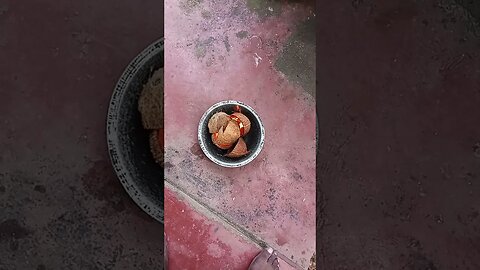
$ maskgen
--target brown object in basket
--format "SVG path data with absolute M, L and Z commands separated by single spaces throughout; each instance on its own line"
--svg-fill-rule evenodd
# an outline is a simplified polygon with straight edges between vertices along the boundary
M 142 124 L 145 129 L 158 129 L 163 128 L 163 107 L 164 79 L 163 67 L 154 72 L 152 76 L 144 86 L 140 95 L 138 103 L 138 109 L 141 114 Z

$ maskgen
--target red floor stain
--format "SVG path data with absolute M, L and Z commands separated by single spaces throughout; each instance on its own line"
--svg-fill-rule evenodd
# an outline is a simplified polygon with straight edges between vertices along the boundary
M 210 220 L 192 208 L 178 197 L 178 196 L 166 187 L 165 192 L 165 231 L 167 236 L 168 270 L 216 269 L 222 269 L 243 270 L 247 269 L 251 261 L 260 250 L 256 245 L 227 230 L 223 225 L 214 221 Z

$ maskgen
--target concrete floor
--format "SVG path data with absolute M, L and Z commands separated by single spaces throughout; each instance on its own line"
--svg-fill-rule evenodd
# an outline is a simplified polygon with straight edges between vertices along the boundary
M 479 16 L 475 5 L 464 4 L 468 11 L 451 1 L 324 1 L 317 15 L 318 109 L 320 126 L 319 175 L 317 190 L 317 210 L 319 267 L 329 269 L 480 269 L 480 182 L 480 113 L 479 108 L 480 94 L 478 29 L 470 15 Z M 148 44 L 163 35 L 162 4 L 158 1 L 143 1 L 141 6 L 129 1 L 2 1 L 0 8 L 0 136 L 0 269 L 153 269 L 163 264 L 163 244 L 156 240 L 164 229 L 134 205 L 123 190 L 111 170 L 106 150 L 104 125 L 108 102 L 113 86 L 127 63 Z
M 219 5 L 214 1 L 166 1 L 165 38 L 165 180 L 174 188 L 210 210 L 204 215 L 223 218 L 225 223 L 232 226 L 253 244 L 270 246 L 276 249 L 284 259 L 303 269 L 307 268 L 315 249 L 315 104 L 313 97 L 315 62 L 314 10 L 310 3 L 282 3 L 274 1 L 246 1 L 230 0 Z M 205 157 L 198 144 L 197 131 L 199 121 L 203 113 L 216 102 L 230 99 L 241 101 L 253 107 L 260 116 L 265 127 L 265 145 L 259 156 L 251 163 L 241 168 L 222 168 Z M 240 248 L 237 241 L 224 241 L 220 251 L 224 256 L 203 256 L 204 263 L 212 261 L 230 263 L 230 254 Z M 165 223 L 167 236 L 174 231 L 179 234 L 197 233 L 187 218 L 184 223 Z M 173 249 L 181 245 L 197 254 L 204 252 L 194 240 L 186 243 L 172 238 L 169 244 Z M 165 220 L 176 220 L 178 215 L 168 215 L 174 211 L 166 211 Z M 243 265 L 237 263 L 227 269 L 245 269 Z M 207 235 L 203 241 L 214 243 Z M 170 208 L 168 199 L 165 203 L 165 209 Z M 211 238 L 217 239 L 216 234 L 210 233 Z M 250 262 L 254 256 L 250 256 L 245 262 Z
M 479 14 L 475 9 L 467 10 L 451 1 L 325 1 L 319 11 L 317 28 L 318 68 L 318 110 L 320 127 L 318 200 L 318 238 L 319 266 L 325 269 L 480 269 L 480 76 L 480 45 L 478 41 L 478 21 L 470 16 Z
M 163 262 L 163 226 L 142 212 L 130 199 L 113 173 L 106 147 L 105 124 L 108 104 L 114 85 L 130 60 L 149 44 L 163 35 L 163 5 L 161 1 L 142 1 L 141 6 L 131 1 L 0 1 L 0 214 L 0 269 L 161 269 Z

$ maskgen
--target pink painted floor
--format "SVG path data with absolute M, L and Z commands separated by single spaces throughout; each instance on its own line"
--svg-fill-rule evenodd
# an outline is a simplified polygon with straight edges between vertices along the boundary
M 204 215 L 200 214 L 171 190 L 166 189 L 165 194 L 165 213 L 174 218 L 165 219 L 165 232 L 167 236 L 166 242 L 168 253 L 168 262 L 167 269 L 240 269 L 247 269 L 251 260 L 261 249 L 257 246 L 235 234 L 229 231 L 219 223 L 209 219 Z
M 166 181 L 176 188 L 207 208 L 214 215 L 221 216 L 243 233 L 251 243 L 270 246 L 278 250 L 282 256 L 300 268 L 306 269 L 310 258 L 315 251 L 315 100 L 307 92 L 276 69 L 275 62 L 284 44 L 293 33 L 297 24 L 313 16 L 312 9 L 302 5 L 282 5 L 279 14 L 262 18 L 242 1 L 227 1 L 222 5 L 213 5 L 208 0 L 201 3 L 166 1 L 165 6 L 165 111 Z M 197 144 L 197 128 L 200 117 L 210 106 L 219 101 L 230 99 L 242 101 L 253 107 L 261 116 L 266 132 L 265 147 L 255 161 L 242 168 L 228 169 L 217 166 L 205 157 Z M 165 211 L 166 232 L 173 229 L 169 221 L 177 218 L 172 211 Z M 216 249 L 236 250 L 238 243 L 226 241 L 226 246 L 219 245 Z M 191 258 L 196 258 L 193 253 L 202 254 L 203 248 L 190 251 Z M 191 226 L 186 220 L 184 224 L 179 220 L 174 226 Z M 166 199 L 164 208 L 169 209 L 173 200 Z M 242 258 L 253 257 L 250 249 Z M 202 239 L 188 238 L 193 242 Z
M 217 269 L 243 270 L 248 268 L 252 260 L 261 250 L 261 248 L 241 235 L 226 227 L 222 223 L 207 217 L 204 213 L 194 208 L 186 201 L 185 197 L 167 188 L 165 192 L 165 213 L 171 217 L 176 217 L 165 220 L 165 228 L 168 257 L 167 270 Z M 289 270 L 294 269 L 284 261 L 280 259 L 279 263 L 282 270 Z

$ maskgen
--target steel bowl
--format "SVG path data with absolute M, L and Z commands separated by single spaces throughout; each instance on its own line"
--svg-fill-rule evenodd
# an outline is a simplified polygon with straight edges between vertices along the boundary
M 198 128 L 198 139 L 201 149 L 208 158 L 215 163 L 220 166 L 232 168 L 245 166 L 256 158 L 260 153 L 263 147 L 265 138 L 265 132 L 264 127 L 260 118 L 253 108 L 239 101 L 228 100 L 219 102 L 210 107 L 203 115 L 200 120 Z M 224 112 L 228 114 L 235 112 L 238 107 L 244 115 L 248 117 L 251 122 L 250 132 L 243 137 L 246 143 L 249 153 L 243 157 L 235 158 L 226 157 L 227 150 L 223 150 L 215 146 L 212 141 L 211 136 L 208 130 L 208 121 L 216 112 Z
M 150 151 L 149 140 L 149 132 L 142 127 L 141 116 L 138 110 L 138 100 L 143 86 L 157 69 L 162 68 L 164 63 L 164 40 L 161 38 L 149 46 L 132 60 L 123 73 L 115 86 L 109 105 L 106 125 L 108 149 L 114 170 L 124 188 L 138 206 L 155 219 L 163 223 L 164 217 L 164 176 L 163 169 L 154 160 Z

